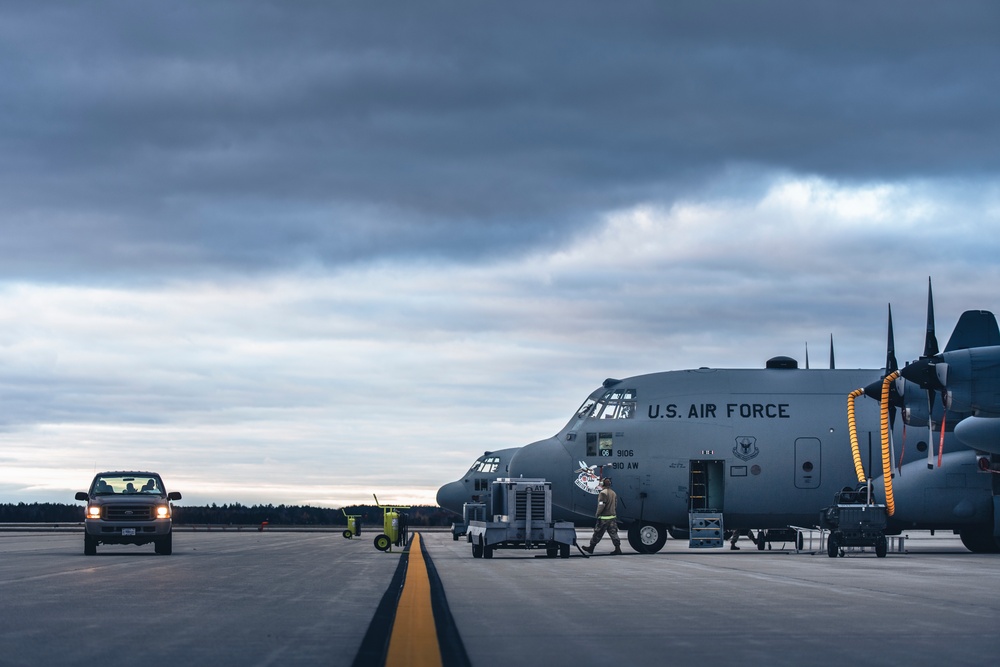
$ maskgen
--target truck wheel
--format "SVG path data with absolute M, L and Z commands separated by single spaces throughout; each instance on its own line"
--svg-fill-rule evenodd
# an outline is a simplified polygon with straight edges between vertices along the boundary
M 839 549 L 837 535 L 836 533 L 831 533 L 828 539 L 828 556 L 831 558 L 836 558 L 838 554 Z
M 559 547 L 547 547 L 546 550 L 546 556 L 549 558 L 556 558 L 560 551 Z
M 172 533 L 155 539 L 154 542 L 154 552 L 161 555 L 171 555 L 172 551 Z
M 483 554 L 483 546 L 474 542 L 472 545 L 472 554 L 474 558 L 482 558 Z
M 374 545 L 377 550 L 385 552 L 389 549 L 391 545 L 391 541 L 389 537 L 384 534 L 380 534 L 374 538 Z
M 566 544 L 561 544 L 559 548 L 559 553 L 561 558 L 565 559 L 569 558 L 570 554 L 570 546 L 572 545 Z
M 488 559 L 493 559 L 494 545 L 484 544 L 482 548 L 483 550 L 483 558 Z
M 767 541 L 767 534 L 766 530 L 759 530 L 757 537 L 757 542 L 756 546 L 758 551 L 764 551 L 766 547 Z
M 881 535 L 876 538 L 875 548 L 876 556 L 880 558 L 886 557 L 887 553 L 887 539 L 885 535 Z
M 97 540 L 89 535 L 85 534 L 84 545 L 84 554 L 89 556 L 96 555 L 97 551 Z
M 351 539 L 353 535 L 351 531 L 346 529 L 343 533 L 343 537 L 347 539 Z

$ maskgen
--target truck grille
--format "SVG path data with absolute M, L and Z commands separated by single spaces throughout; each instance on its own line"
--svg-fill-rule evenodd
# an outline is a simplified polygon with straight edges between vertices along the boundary
M 105 506 L 103 519 L 111 521 L 149 521 L 153 519 L 152 510 L 152 506 L 148 505 L 114 505 L 112 506 Z

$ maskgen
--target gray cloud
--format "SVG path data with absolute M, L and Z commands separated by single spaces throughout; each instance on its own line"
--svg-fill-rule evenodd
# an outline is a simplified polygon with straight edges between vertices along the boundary
M 79 271 L 97 278 L 196 272 L 272 270 L 312 262 L 334 265 L 384 256 L 482 257 L 553 245 L 600 222 L 600 214 L 639 201 L 670 203 L 735 165 L 809 173 L 846 180 L 995 175 L 1000 158 L 997 28 L 1000 12 L 991 2 L 952 8 L 934 3 L 834 4 L 640 3 L 611 7 L 602 3 L 368 5 L 353 3 L 109 3 L 100 8 L 72 3 L 4 7 L 0 165 L 6 276 L 57 276 Z

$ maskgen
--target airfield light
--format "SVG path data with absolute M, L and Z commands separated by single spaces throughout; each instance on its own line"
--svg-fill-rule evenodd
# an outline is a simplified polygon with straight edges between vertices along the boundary
M 90 518 L 100 518 L 101 514 L 101 507 L 96 505 L 92 505 L 87 507 L 87 516 Z
M 169 506 L 158 506 L 156 509 L 157 518 L 169 518 L 170 514 Z

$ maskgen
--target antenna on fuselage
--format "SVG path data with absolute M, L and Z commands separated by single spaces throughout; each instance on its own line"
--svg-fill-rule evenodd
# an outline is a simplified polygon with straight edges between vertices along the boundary
M 834 345 L 833 340 L 833 336 L 831 332 L 830 339 L 830 346 L 829 369 L 835 369 Z
M 805 368 L 807 371 L 810 367 L 809 362 L 808 345 L 808 342 L 806 342 L 805 345 Z

